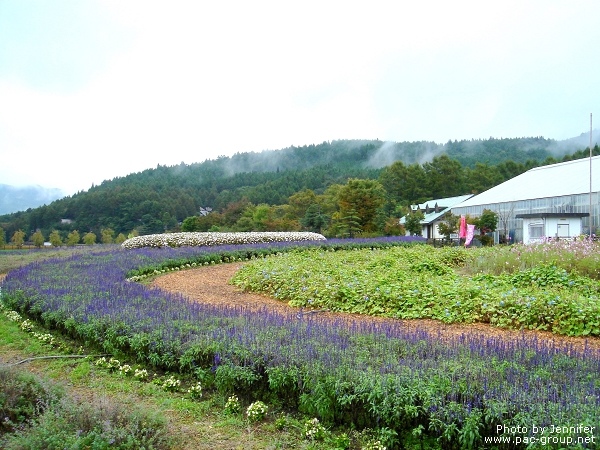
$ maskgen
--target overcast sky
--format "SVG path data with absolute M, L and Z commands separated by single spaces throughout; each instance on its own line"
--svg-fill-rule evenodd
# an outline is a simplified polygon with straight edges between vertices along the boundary
M 33 185 L 62 188 L 69 195 L 109 179 L 161 165 L 198 162 L 235 153 L 315 144 L 335 139 L 376 139 L 400 142 L 423 140 L 441 143 L 456 139 L 540 136 L 560 140 L 589 131 L 590 112 L 600 125 L 600 72 L 598 55 L 600 3 L 596 0 L 419 1 L 200 1 L 0 0 L 0 184 Z

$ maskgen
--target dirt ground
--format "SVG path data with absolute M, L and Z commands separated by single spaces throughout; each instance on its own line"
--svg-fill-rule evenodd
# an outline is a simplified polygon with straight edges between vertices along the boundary
M 300 312 L 299 308 L 294 308 L 281 301 L 259 294 L 245 292 L 228 282 L 242 264 L 231 263 L 175 272 L 160 276 L 152 281 L 151 285 L 167 291 L 178 292 L 194 301 L 208 303 L 231 305 L 245 305 L 252 309 L 257 309 L 266 307 L 286 313 Z M 479 335 L 514 340 L 521 338 L 523 333 L 527 336 L 537 335 L 538 340 L 552 341 L 560 347 L 567 345 L 578 351 L 583 349 L 587 341 L 587 347 L 600 351 L 600 338 L 591 338 L 559 336 L 552 333 L 528 330 L 507 330 L 480 323 L 470 324 L 445 324 L 441 322 L 432 320 L 411 320 L 403 322 L 405 326 L 430 332 L 434 336 L 438 335 L 442 338 L 450 338 L 457 335 Z M 395 321 L 391 319 L 354 314 L 319 312 L 315 317 L 324 320 L 344 318 L 350 321 Z
M 237 263 L 231 263 L 174 272 L 160 276 L 153 280 L 150 285 L 168 291 L 181 293 L 190 299 L 199 302 L 237 306 L 243 305 L 256 310 L 266 307 L 286 313 L 295 312 L 300 313 L 300 309 L 291 307 L 281 301 L 260 294 L 245 292 L 228 282 L 242 265 Z M 481 323 L 469 324 L 445 324 L 441 322 L 432 320 L 411 320 L 403 322 L 405 326 L 426 331 L 444 338 L 465 334 L 472 334 L 514 340 L 520 338 L 524 333 L 527 337 L 536 335 L 539 340 L 552 341 L 561 347 L 565 345 L 571 346 L 575 350 L 582 350 L 585 346 L 600 351 L 600 338 L 570 337 L 556 335 L 550 332 L 527 330 L 512 330 L 502 329 Z M 319 312 L 318 317 L 323 320 L 338 319 L 343 318 L 349 321 L 395 321 L 391 319 L 354 314 Z M 0 273 L 0 284 L 5 275 Z

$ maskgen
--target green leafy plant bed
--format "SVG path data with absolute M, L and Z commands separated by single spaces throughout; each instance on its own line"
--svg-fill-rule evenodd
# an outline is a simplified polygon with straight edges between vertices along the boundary
M 259 260 L 246 265 L 234 278 L 233 282 L 244 289 L 264 292 L 293 306 L 343 312 L 384 316 L 401 319 L 427 318 L 448 322 L 483 322 L 509 328 L 546 330 L 561 334 L 576 336 L 588 335 L 600 337 L 600 285 L 596 280 L 578 274 L 576 266 L 570 266 L 571 272 L 559 266 L 558 258 L 550 262 L 545 261 L 549 247 L 539 248 L 541 264 L 525 263 L 514 260 L 509 264 L 507 255 L 533 250 L 515 246 L 511 250 L 469 249 L 449 247 L 434 250 L 426 245 L 379 250 L 343 251 L 333 253 L 318 249 L 287 253 L 278 258 Z M 494 261 L 499 258 L 505 262 L 502 272 L 496 275 L 479 271 L 471 276 L 466 275 L 470 268 L 486 266 L 481 262 L 486 259 L 490 268 L 497 265 Z M 580 261 L 589 270 L 589 262 Z

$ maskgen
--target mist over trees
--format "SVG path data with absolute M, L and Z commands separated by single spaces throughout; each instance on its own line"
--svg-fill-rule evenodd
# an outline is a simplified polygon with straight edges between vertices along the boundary
M 346 140 L 258 153 L 242 153 L 190 165 L 162 166 L 106 181 L 90 189 L 37 208 L 0 216 L 0 225 L 8 237 L 21 229 L 29 239 L 38 231 L 48 240 L 69 245 L 80 243 L 87 234 L 89 243 L 93 234 L 103 242 L 118 241 L 131 234 L 149 234 L 170 231 L 266 231 L 317 230 L 331 236 L 346 236 L 400 233 L 396 219 L 406 214 L 408 205 L 432 199 L 481 192 L 536 166 L 590 155 L 584 150 L 558 155 L 558 142 L 541 138 L 453 141 L 441 145 L 429 142 L 395 143 L 372 141 Z

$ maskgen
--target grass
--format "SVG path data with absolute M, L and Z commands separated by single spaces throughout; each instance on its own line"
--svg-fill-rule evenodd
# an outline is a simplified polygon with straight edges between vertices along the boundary
M 36 359 L 26 365 L 0 365 L 0 414 L 3 418 L 0 434 L 0 447 L 7 449 L 21 449 L 84 448 L 93 444 L 93 448 L 139 448 L 142 444 L 148 448 L 170 449 L 174 439 L 168 436 L 165 418 L 136 406 L 136 402 L 116 401 L 109 395 L 104 395 L 108 390 L 89 390 L 89 383 L 97 378 L 90 373 L 89 361 L 82 359 Z M 64 341 L 51 347 L 21 329 L 19 325 L 2 314 L 0 318 L 0 344 L 5 360 L 23 360 L 25 355 L 32 357 L 71 351 L 70 344 Z M 126 447 L 133 442 L 141 444 L 135 447 Z M 70 386 L 61 381 L 69 380 Z
M 5 274 L 12 270 L 27 264 L 37 261 L 60 257 L 66 257 L 74 254 L 78 254 L 84 252 L 88 252 L 92 250 L 96 251 L 103 248 L 108 249 L 114 247 L 109 245 L 96 246 L 88 246 L 65 247 L 57 248 L 38 248 L 32 247 L 19 249 L 6 247 L 0 249 L 0 274 Z
M 39 391 L 30 389 L 30 406 L 21 408 L 32 412 L 28 415 L 20 414 L 20 421 L 16 422 L 17 433 L 0 433 L 0 448 L 38 448 L 43 449 L 64 448 L 60 442 L 68 442 L 76 436 L 78 428 L 66 425 L 64 417 L 77 424 L 94 421 L 98 427 L 108 420 L 123 422 L 115 434 L 125 434 L 128 427 L 139 428 L 142 422 L 150 422 L 160 429 L 160 441 L 150 448 L 301 448 L 294 435 L 259 426 L 249 427 L 241 414 L 237 417 L 225 416 L 220 412 L 222 400 L 216 395 L 199 402 L 188 399 L 180 393 L 170 393 L 151 383 L 140 383 L 128 378 L 97 368 L 91 359 L 62 359 L 58 360 L 36 360 L 26 365 L 8 368 L 0 368 L 0 378 L 9 379 L 1 386 L 4 393 L 8 392 L 8 385 L 21 386 L 18 394 L 27 398 L 26 387 L 32 385 L 54 392 L 65 390 L 64 397 L 52 394 L 59 399 L 44 414 L 34 415 L 35 404 L 40 400 Z M 57 353 L 41 344 L 4 317 L 0 317 L 0 347 L 5 358 L 12 360 Z M 272 442 L 287 443 L 292 446 L 269 447 Z M 61 440 L 54 443 L 51 435 L 60 435 Z M 125 446 L 118 447 L 113 444 L 110 448 L 131 448 Z M 78 413 L 65 415 L 67 410 Z M 33 420 L 32 426 L 28 425 L 27 420 Z

